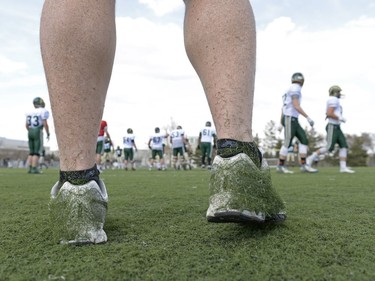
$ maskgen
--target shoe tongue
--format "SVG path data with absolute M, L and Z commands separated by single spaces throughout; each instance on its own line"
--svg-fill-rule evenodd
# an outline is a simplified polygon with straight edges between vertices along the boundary
M 218 139 L 217 142 L 218 151 L 217 152 L 218 155 L 224 158 L 228 158 L 236 155 L 240 153 L 244 153 L 248 155 L 254 163 L 255 164 L 260 168 L 261 166 L 262 159 L 262 155 L 257 146 L 254 142 L 244 142 L 238 141 L 231 139 Z

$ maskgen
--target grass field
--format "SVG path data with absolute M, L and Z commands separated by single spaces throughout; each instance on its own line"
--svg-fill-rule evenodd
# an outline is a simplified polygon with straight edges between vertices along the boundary
M 0 280 L 201 280 L 375 280 L 375 207 L 375 168 L 357 168 L 355 175 L 339 174 L 337 168 L 322 168 L 318 174 L 304 174 L 297 171 L 292 175 L 277 174 L 272 170 L 273 182 L 287 204 L 288 220 L 281 225 L 260 225 L 214 224 L 206 222 L 205 216 L 208 200 L 208 184 L 209 172 L 204 170 L 180 171 L 169 170 L 164 172 L 143 170 L 132 172 L 106 170 L 101 176 L 107 186 L 110 198 L 107 220 L 105 227 L 109 240 L 106 244 L 80 247 L 60 245 L 51 240 L 48 219 L 49 190 L 58 177 L 58 171 L 49 169 L 41 175 L 28 175 L 24 169 L 0 169 L 0 219 Z

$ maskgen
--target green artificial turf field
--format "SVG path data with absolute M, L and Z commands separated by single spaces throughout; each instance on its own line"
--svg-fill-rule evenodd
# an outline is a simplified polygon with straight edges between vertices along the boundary
M 272 177 L 275 187 L 286 202 L 288 218 L 285 223 L 278 225 L 247 225 L 206 223 L 205 213 L 208 206 L 208 187 L 209 171 L 198 169 L 190 171 L 157 171 L 139 170 L 135 171 L 107 170 L 102 174 L 110 198 L 105 229 L 109 239 L 105 245 L 77 246 L 60 245 L 51 239 L 49 225 L 48 206 L 50 189 L 58 178 L 58 170 L 46 169 L 42 175 L 30 175 L 23 169 L 0 169 L 0 226 L 0 280 L 202 280 L 375 280 L 375 207 L 375 168 L 356 168 L 357 174 L 340 174 L 336 168 L 322 168 L 317 174 L 300 173 L 296 168 L 294 175 L 278 174 L 272 169 Z

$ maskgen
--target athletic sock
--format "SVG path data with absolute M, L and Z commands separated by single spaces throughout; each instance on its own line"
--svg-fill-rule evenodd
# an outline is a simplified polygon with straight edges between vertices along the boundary
M 82 185 L 94 180 L 99 184 L 99 175 L 100 173 L 95 164 L 94 167 L 89 169 L 76 171 L 61 171 L 60 169 L 60 183 L 63 184 L 68 181 L 69 182 L 74 185 Z
M 240 153 L 244 153 L 248 155 L 252 160 L 256 166 L 260 168 L 261 167 L 262 159 L 262 155 L 257 146 L 254 142 L 243 142 L 231 139 L 221 139 L 217 140 L 217 149 L 218 147 L 217 154 L 220 156 L 224 158 L 228 158 L 236 155 Z

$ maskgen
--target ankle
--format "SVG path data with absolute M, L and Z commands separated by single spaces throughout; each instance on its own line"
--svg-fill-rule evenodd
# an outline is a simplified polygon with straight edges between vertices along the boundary
M 220 139 L 218 140 L 217 141 L 217 149 L 218 147 L 217 154 L 220 156 L 224 158 L 228 158 L 236 155 L 240 153 L 244 153 L 248 155 L 256 165 L 256 166 L 261 167 L 262 159 L 262 155 L 257 146 L 254 142 L 243 142 L 231 139 Z

